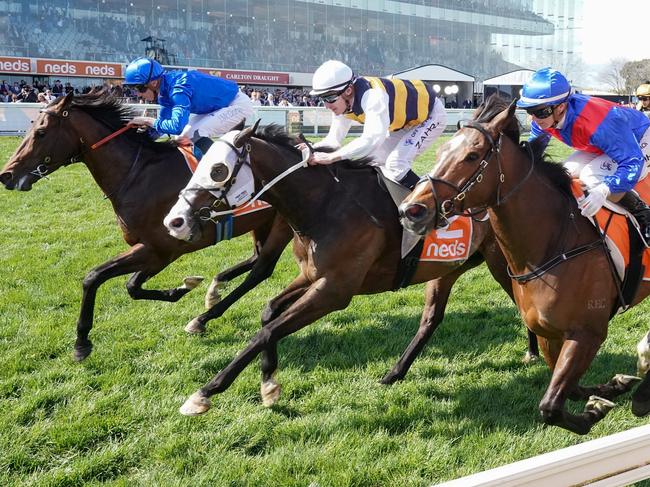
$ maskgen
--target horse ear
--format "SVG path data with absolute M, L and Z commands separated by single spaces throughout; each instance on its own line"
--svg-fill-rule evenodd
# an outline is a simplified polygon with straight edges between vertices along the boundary
M 491 132 L 495 137 L 507 127 L 511 120 L 514 115 L 516 108 L 516 99 L 509 106 L 496 116 L 492 120 L 488 125 Z
M 62 110 L 63 109 L 67 107 L 72 103 L 72 99 L 73 99 L 74 94 L 71 90 L 71 92 L 67 93 L 64 97 L 60 98 L 57 104 L 58 108 Z
M 260 123 L 261 119 L 258 119 L 252 126 L 244 129 L 234 138 L 233 143 L 234 146 L 239 148 L 243 146 L 245 142 L 255 135 L 257 129 Z

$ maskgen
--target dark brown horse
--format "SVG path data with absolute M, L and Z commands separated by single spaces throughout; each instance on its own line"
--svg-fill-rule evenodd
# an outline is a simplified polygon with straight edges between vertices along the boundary
M 182 255 L 215 244 L 217 230 L 214 224 L 207 225 L 188 242 L 183 242 L 170 236 L 162 223 L 165 214 L 171 207 L 192 174 L 175 144 L 154 142 L 146 135 L 129 130 L 93 150 L 92 145 L 121 128 L 134 115 L 129 109 L 107 94 L 102 92 L 79 96 L 68 95 L 57 100 L 41 111 L 33 126 L 0 174 L 0 181 L 9 189 L 30 190 L 33 183 L 63 166 L 83 160 L 93 177 L 112 205 L 125 240 L 130 245 L 130 249 L 91 270 L 83 280 L 83 292 L 75 346 L 75 359 L 82 360 L 92 352 L 92 344 L 88 337 L 93 323 L 93 310 L 97 290 L 102 283 L 117 276 L 133 273 L 126 286 L 130 296 L 134 298 L 176 302 L 201 281 L 188 277 L 180 287 L 167 290 L 142 289 L 144 283 Z M 236 300 L 270 275 L 283 250 L 291 239 L 292 231 L 272 209 L 268 208 L 247 215 L 234 218 L 229 229 L 233 237 L 254 231 L 254 256 L 219 275 L 214 279 L 206 300 L 214 306 L 206 313 L 210 319 L 219 316 Z M 214 303 L 219 284 L 251 270 L 246 279 L 222 301 Z M 202 331 L 206 318 L 198 326 L 194 325 L 190 331 Z
M 515 106 L 495 97 L 488 100 L 472 121 L 458 131 L 439 151 L 437 164 L 431 174 L 417 186 L 399 207 L 403 225 L 418 234 L 441 223 L 441 216 L 460 213 L 473 208 L 488 207 L 491 224 L 515 279 L 513 286 L 516 303 L 529 329 L 537 334 L 547 363 L 552 372 L 552 378 L 539 407 L 543 421 L 583 435 L 614 406 L 609 400 L 629 390 L 636 378 L 618 375 L 605 385 L 582 387 L 579 382 L 606 337 L 609 319 L 619 306 L 617 289 L 600 236 L 590 222 L 581 215 L 571 191 L 569 175 L 562 166 L 545 161 L 539 154 L 539 148 L 519 144 L 519 127 L 514 116 Z M 572 414 L 564 407 L 567 399 L 589 399 L 582 414 Z M 642 390 L 632 398 L 637 412 L 647 410 L 647 391 Z M 650 283 L 643 281 L 633 302 L 638 303 L 650 293 Z
M 273 405 L 280 395 L 280 387 L 274 378 L 278 363 L 277 342 L 333 311 L 346 308 L 354 295 L 379 293 L 395 289 L 399 263 L 402 231 L 397 216 L 397 210 L 389 195 L 377 184 L 377 177 L 373 168 L 338 164 L 333 175 L 326 167 L 299 168 L 301 158 L 291 139 L 277 127 L 268 127 L 258 134 L 256 125 L 235 136 L 233 132 L 215 143 L 221 155 L 199 166 L 190 184 L 191 195 L 183 196 L 190 208 L 180 213 L 167 216 L 166 221 L 173 222 L 169 229 L 181 228 L 214 198 L 211 193 L 193 185 L 194 181 L 206 181 L 213 175 L 214 185 L 226 184 L 234 163 L 250 164 L 258 190 L 292 167 L 299 167 L 296 171 L 275 183 L 264 196 L 285 218 L 295 231 L 294 252 L 302 271 L 287 288 L 270 302 L 262 315 L 262 329 L 242 352 L 209 383 L 189 398 L 181 409 L 182 414 L 195 415 L 207 411 L 210 406 L 209 396 L 226 390 L 239 374 L 258 354 L 262 355 L 262 397 L 265 405 Z M 387 384 L 402 378 L 417 355 L 442 319 L 451 288 L 459 276 L 482 261 L 481 255 L 486 259 L 493 274 L 507 291 L 512 291 L 503 258 L 486 222 L 474 221 L 469 261 L 462 262 L 419 262 L 411 283 L 427 282 L 425 306 L 417 333 L 395 366 L 381 381 Z

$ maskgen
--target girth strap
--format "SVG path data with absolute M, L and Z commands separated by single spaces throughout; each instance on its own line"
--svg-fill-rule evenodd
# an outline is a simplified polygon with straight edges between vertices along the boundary
M 520 283 L 525 283 L 542 276 L 556 266 L 572 258 L 600 247 L 604 246 L 603 241 L 599 239 L 588 244 L 578 247 L 555 257 L 538 267 L 529 273 L 518 275 L 513 274 L 509 266 L 507 268 L 507 272 L 510 277 Z

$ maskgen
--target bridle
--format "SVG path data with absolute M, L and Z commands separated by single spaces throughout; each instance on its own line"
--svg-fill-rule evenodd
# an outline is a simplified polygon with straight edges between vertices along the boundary
M 234 213 L 234 208 L 228 201 L 227 197 L 229 192 L 236 181 L 237 176 L 244 165 L 250 166 L 250 158 L 251 146 L 249 142 L 245 143 L 240 150 L 235 145 L 224 139 L 218 139 L 214 142 L 219 142 L 225 144 L 236 154 L 237 158 L 231 176 L 224 185 L 211 187 L 202 186 L 182 189 L 178 196 L 183 199 L 191 209 L 192 205 L 185 194 L 192 192 L 209 191 L 216 198 L 210 205 L 204 206 L 194 211 L 192 215 L 203 221 L 211 221 L 216 223 L 216 217 Z M 226 206 L 226 210 L 217 210 Z
M 449 217 L 456 215 L 474 217 L 484 212 L 489 205 L 484 205 L 478 208 L 458 211 L 455 204 L 461 205 L 467 195 L 475 186 L 483 181 L 484 172 L 492 161 L 496 161 L 498 173 L 498 178 L 496 192 L 496 206 L 499 206 L 519 190 L 523 184 L 531 175 L 534 169 L 535 162 L 530 145 L 526 144 L 530 156 L 531 164 L 528 172 L 525 177 L 516 184 L 506 195 L 502 197 L 502 186 L 505 181 L 505 175 L 503 171 L 500 156 L 503 132 L 499 132 L 496 141 L 489 132 L 478 122 L 470 121 L 457 124 L 459 129 L 468 128 L 477 130 L 484 136 L 489 143 L 489 148 L 476 169 L 462 185 L 458 186 L 453 183 L 439 178 L 435 178 L 428 173 L 420 179 L 418 184 L 425 181 L 429 182 L 436 209 L 436 218 L 434 227 L 439 228 L 449 224 Z M 443 201 L 439 204 L 434 183 L 439 183 L 452 188 L 456 193 L 455 197 Z
M 48 155 L 43 158 L 43 163 L 38 165 L 30 174 L 34 175 L 39 179 L 46 178 L 48 174 L 52 172 L 52 166 L 64 167 L 82 160 L 83 155 L 98 148 L 126 131 L 134 127 L 128 124 L 119 129 L 91 145 L 89 148 L 84 150 L 86 143 L 83 137 L 78 137 L 82 148 L 78 153 L 58 164 L 52 162 L 52 158 Z M 127 177 L 124 182 L 118 190 L 105 196 L 105 198 L 121 193 L 130 183 L 134 179 L 135 175 L 134 167 L 136 169 L 142 148 L 141 144 L 135 158 L 129 170 Z M 70 109 L 63 110 L 59 113 L 47 108 L 42 108 L 39 113 L 54 117 L 58 120 L 59 125 L 70 116 Z M 108 126 L 104 121 L 97 119 L 102 123 L 112 130 L 112 127 Z
M 246 163 L 250 168 L 250 154 L 252 149 L 250 143 L 246 142 L 240 150 L 234 145 L 228 141 L 223 139 L 219 139 L 214 142 L 220 142 L 225 144 L 238 156 L 231 177 L 225 185 L 218 187 L 195 187 L 182 189 L 179 195 L 191 209 L 193 205 L 186 197 L 186 192 L 196 192 L 206 190 L 213 194 L 216 198 L 210 205 L 204 206 L 192 212 L 192 215 L 203 221 L 209 221 L 217 224 L 221 217 L 234 214 L 239 206 L 250 205 L 256 202 L 261 196 L 278 182 L 286 177 L 298 169 L 308 166 L 307 162 L 312 152 L 303 153 L 303 157 L 301 161 L 291 166 L 275 177 L 263 186 L 260 190 L 255 192 L 251 199 L 239 205 L 231 205 L 227 199 L 228 193 L 235 183 L 236 177 L 240 170 Z M 217 210 L 224 207 L 228 208 L 225 210 Z

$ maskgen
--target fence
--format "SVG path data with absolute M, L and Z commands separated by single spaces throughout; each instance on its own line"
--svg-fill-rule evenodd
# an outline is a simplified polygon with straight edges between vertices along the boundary
M 256 107 L 253 119 L 247 121 L 250 123 L 259 118 L 262 125 L 275 123 L 285 127 L 291 133 L 303 133 L 310 136 L 323 136 L 327 133 L 331 119 L 331 112 L 322 107 Z M 37 116 L 43 105 L 36 103 L 0 103 L 0 135 L 23 135 L 30 127 L 31 123 Z M 452 132 L 456 130 L 456 125 L 459 120 L 471 118 L 473 110 L 469 109 L 447 109 L 447 123 L 446 132 Z M 158 105 L 132 104 L 129 106 L 150 116 L 156 116 Z M 527 130 L 529 125 L 525 111 L 517 111 L 517 116 Z M 362 127 L 356 123 L 350 131 L 350 135 L 357 135 L 361 133 Z

